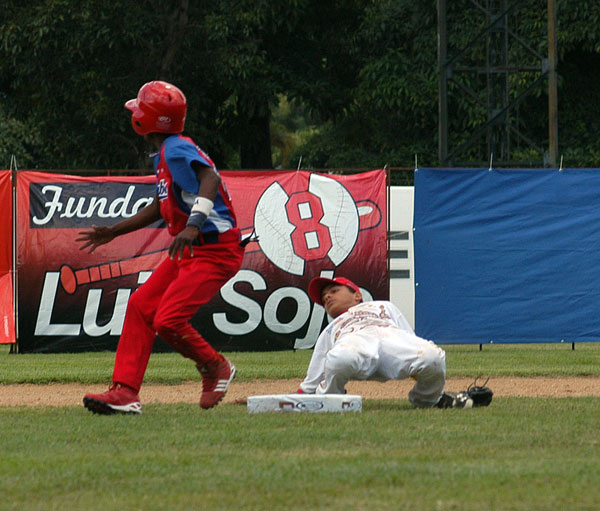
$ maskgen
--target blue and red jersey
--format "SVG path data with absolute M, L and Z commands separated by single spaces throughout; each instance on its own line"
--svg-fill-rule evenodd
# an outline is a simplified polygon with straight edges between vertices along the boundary
M 192 165 L 192 161 L 197 161 L 201 164 L 211 168 L 217 173 L 216 166 L 209 156 L 194 143 L 192 139 L 179 134 L 170 136 L 166 138 L 154 159 L 154 169 L 156 177 L 156 189 L 160 204 L 161 214 L 166 223 L 170 234 L 175 236 L 185 228 L 195 199 L 198 193 L 200 184 Z M 214 200 L 213 209 L 202 227 L 202 234 L 221 234 L 232 228 L 236 227 L 236 219 L 230 197 L 222 182 Z

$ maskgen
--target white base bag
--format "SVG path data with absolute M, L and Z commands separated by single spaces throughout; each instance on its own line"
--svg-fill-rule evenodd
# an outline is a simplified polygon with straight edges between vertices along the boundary
M 313 413 L 330 412 L 362 412 L 362 396 L 358 395 L 325 394 L 323 395 L 292 393 L 294 394 L 280 394 L 249 396 L 247 399 L 247 408 L 249 413 L 275 412 L 309 412 Z

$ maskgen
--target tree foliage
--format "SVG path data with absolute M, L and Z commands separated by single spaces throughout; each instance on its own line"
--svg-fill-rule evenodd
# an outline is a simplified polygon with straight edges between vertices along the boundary
M 316 167 L 365 166 L 387 163 L 393 166 L 412 166 L 416 154 L 424 165 L 438 166 L 438 112 L 437 15 L 435 2 L 412 2 L 400 0 L 375 1 L 364 11 L 356 51 L 363 55 L 358 84 L 352 92 L 353 100 L 343 118 L 334 123 L 325 124 L 315 137 L 296 152 Z M 599 124 L 596 106 L 600 100 L 600 90 L 594 85 L 599 74 L 600 45 L 599 28 L 600 4 L 592 1 L 558 0 L 559 148 L 569 166 L 600 166 Z M 542 69 L 547 52 L 547 2 L 543 0 L 529 0 L 520 3 L 508 20 L 509 26 L 522 42 L 510 45 L 508 55 L 509 63 L 525 65 Z M 482 66 L 486 58 L 486 40 L 477 37 L 485 29 L 486 19 L 472 1 L 448 2 L 448 23 L 449 57 L 460 54 L 462 65 Z M 459 78 L 456 74 L 450 83 L 449 100 L 450 145 L 455 147 L 467 141 L 470 133 L 486 122 L 487 111 L 485 94 L 481 105 L 458 87 Z M 512 122 L 521 133 L 544 149 L 548 143 L 548 101 L 546 80 L 542 80 L 517 106 Z M 514 100 L 532 85 L 541 72 L 521 72 L 510 74 L 510 99 Z M 513 148 L 515 155 L 533 166 L 541 165 L 542 155 L 518 140 Z M 489 159 L 489 154 L 482 153 L 481 147 L 474 144 L 466 154 L 472 161 Z M 486 92 L 486 76 L 481 73 L 470 87 Z
M 69 0 L 5 0 L 0 15 L 0 156 L 7 166 L 11 155 L 16 154 L 20 167 L 71 169 L 140 168 L 148 165 L 144 140 L 132 132 L 124 102 L 134 96 L 143 83 L 157 78 L 174 82 L 185 91 L 189 104 L 186 129 L 222 168 L 270 168 L 273 164 L 295 168 L 301 159 L 303 168 L 412 166 L 415 154 L 424 165 L 438 165 L 437 15 L 436 1 L 388 0 L 339 0 L 333 3 L 314 0 L 147 0 L 131 1 Z M 558 0 L 559 98 L 559 145 L 568 166 L 600 166 L 600 125 L 596 113 L 600 95 L 596 82 L 600 60 L 600 3 L 590 0 Z M 485 45 L 473 42 L 486 21 L 471 1 L 449 2 L 449 50 L 473 65 L 485 58 Z M 547 55 L 546 0 L 528 0 L 519 4 L 518 13 L 508 22 L 530 48 L 541 55 Z M 522 132 L 544 148 L 547 143 L 547 91 L 543 82 L 520 104 L 515 121 Z M 456 81 L 450 91 L 451 144 L 461 144 L 486 115 L 483 106 L 460 92 Z M 511 46 L 510 59 L 540 65 L 522 45 Z M 518 95 L 533 75 L 511 74 L 511 90 Z M 539 156 L 522 147 L 521 155 L 533 161 Z M 470 156 L 480 156 L 476 147 Z

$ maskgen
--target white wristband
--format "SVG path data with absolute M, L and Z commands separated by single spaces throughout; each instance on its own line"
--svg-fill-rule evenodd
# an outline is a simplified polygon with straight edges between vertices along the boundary
M 197 196 L 191 209 L 191 214 L 197 213 L 201 213 L 208 217 L 213 209 L 214 203 L 210 199 L 201 196 Z

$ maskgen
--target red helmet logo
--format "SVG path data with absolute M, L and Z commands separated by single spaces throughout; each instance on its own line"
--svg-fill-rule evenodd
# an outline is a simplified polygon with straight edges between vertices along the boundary
M 143 135 L 154 132 L 175 134 L 182 132 L 184 128 L 187 108 L 187 101 L 182 91 L 174 85 L 161 81 L 153 81 L 145 84 L 141 87 L 136 98 L 126 102 L 124 106 L 132 112 L 132 126 L 136 133 Z

